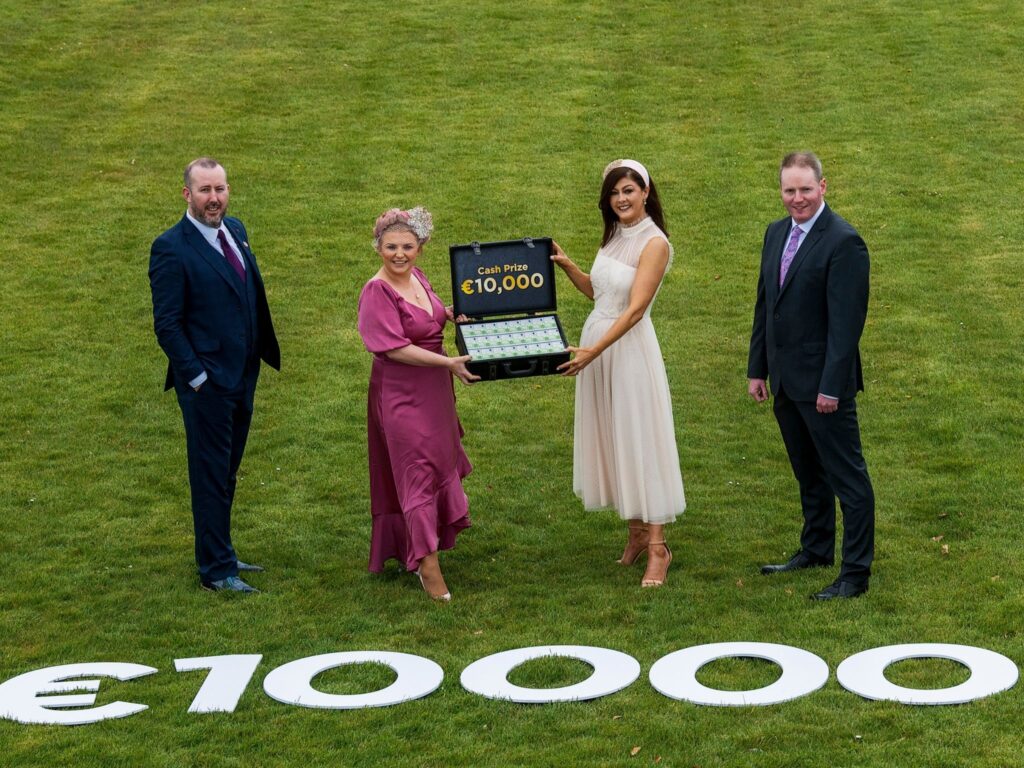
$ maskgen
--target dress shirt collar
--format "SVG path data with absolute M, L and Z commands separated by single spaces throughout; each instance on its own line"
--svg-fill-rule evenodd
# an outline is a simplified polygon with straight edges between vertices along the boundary
M 196 219 L 190 211 L 186 210 L 186 217 L 197 229 L 215 250 L 223 256 L 224 254 L 218 236 L 219 231 L 223 231 L 231 247 L 235 249 L 236 253 L 241 253 L 238 247 L 238 244 L 227 227 L 222 222 L 219 228 L 213 228 Z M 244 258 L 241 261 L 243 269 L 246 269 Z
M 824 210 L 826 206 L 825 200 L 823 200 L 820 207 L 811 219 L 801 224 L 796 223 L 791 217 L 791 224 L 790 233 L 792 233 L 792 227 L 799 227 L 803 233 L 802 237 L 812 230 L 813 226 Z
M 222 222 L 219 228 L 210 227 L 197 219 L 192 215 L 190 211 L 186 211 L 186 216 L 191 223 L 195 226 L 208 242 L 220 253 L 221 249 L 218 238 L 218 232 L 223 230 L 229 242 L 234 247 L 238 246 L 228 229 Z
M 198 220 L 187 209 L 186 216 L 188 219 L 199 231 L 210 244 L 215 246 L 218 251 L 220 250 L 217 238 L 217 234 L 220 228 L 213 228 Z

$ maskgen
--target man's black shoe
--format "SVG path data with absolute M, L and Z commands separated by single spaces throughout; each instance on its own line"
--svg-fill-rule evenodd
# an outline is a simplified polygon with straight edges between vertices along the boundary
M 761 567 L 761 573 L 765 575 L 799 570 L 807 568 L 831 566 L 832 562 L 815 559 L 809 556 L 801 550 L 794 555 L 789 561 L 783 564 L 766 564 Z
M 214 580 L 201 583 L 202 588 L 211 591 L 227 591 L 249 593 L 254 593 L 259 591 L 248 584 L 236 576 L 230 576 L 220 580 Z
M 847 581 L 837 580 L 835 582 L 819 592 L 810 595 L 810 599 L 815 600 L 824 600 L 854 598 L 860 596 L 868 591 L 868 583 L 859 584 Z

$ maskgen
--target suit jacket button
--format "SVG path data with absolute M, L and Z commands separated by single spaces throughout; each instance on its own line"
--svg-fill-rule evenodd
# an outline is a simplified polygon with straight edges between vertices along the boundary
M 776 313 L 774 315 L 774 319 L 777 320 L 781 319 L 780 314 Z

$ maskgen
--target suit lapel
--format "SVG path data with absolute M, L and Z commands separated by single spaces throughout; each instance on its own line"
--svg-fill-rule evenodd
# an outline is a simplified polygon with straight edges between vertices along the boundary
M 183 227 L 186 240 L 196 253 L 214 269 L 231 287 L 237 293 L 241 296 L 241 290 L 237 276 L 221 254 L 215 250 L 192 223 L 185 218 Z
M 765 276 L 766 298 L 772 307 L 777 302 L 779 290 L 779 279 L 781 260 L 782 241 L 788 229 L 785 224 L 786 220 L 780 220 L 772 225 L 774 231 L 769 234 L 765 243 L 765 256 L 767 273 Z
M 779 299 L 792 282 L 801 265 L 809 254 L 815 249 L 822 238 L 827 227 L 831 212 L 826 203 L 824 209 L 816 221 L 811 231 L 806 235 L 793 259 L 787 272 L 786 278 L 779 290 Z M 776 279 L 781 265 L 781 253 L 777 262 Z

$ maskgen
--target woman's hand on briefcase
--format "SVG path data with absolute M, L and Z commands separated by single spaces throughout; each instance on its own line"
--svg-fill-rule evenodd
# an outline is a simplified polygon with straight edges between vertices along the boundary
M 556 242 L 552 241 L 552 252 L 550 257 L 551 261 L 564 270 L 569 268 L 571 266 L 575 266 L 571 259 L 567 255 L 561 247 Z
M 599 355 L 592 348 L 588 348 L 568 346 L 566 349 L 573 354 L 573 358 L 557 368 L 565 376 L 576 376 L 579 372 L 593 361 Z
M 453 374 L 460 379 L 463 383 L 468 385 L 480 380 L 480 377 L 471 373 L 466 367 L 466 363 L 472 359 L 470 355 L 461 356 L 450 358 L 449 368 Z
M 445 313 L 449 322 L 460 323 L 468 322 L 471 319 L 464 314 L 456 316 L 454 314 L 454 309 L 452 304 L 445 307 Z

